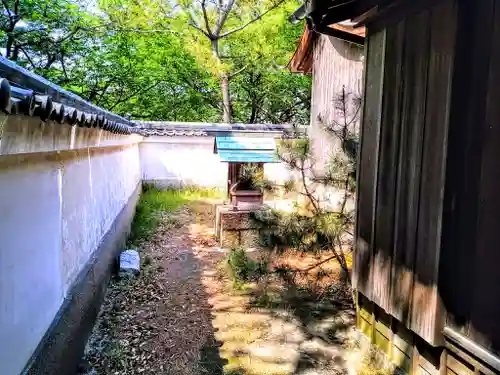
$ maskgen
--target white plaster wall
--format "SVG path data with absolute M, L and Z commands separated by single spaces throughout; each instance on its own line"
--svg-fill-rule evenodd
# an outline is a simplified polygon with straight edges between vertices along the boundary
M 140 146 L 142 177 L 144 181 L 154 182 L 162 186 L 182 186 L 191 185 L 227 189 L 228 167 L 227 163 L 221 162 L 219 156 L 214 153 L 214 137 L 177 137 L 157 136 L 146 138 Z M 292 173 L 281 163 L 271 163 L 264 166 L 265 177 L 273 181 L 280 183 L 290 179 Z
M 219 156 L 214 153 L 214 137 L 165 137 L 157 136 L 147 138 L 141 143 L 140 148 L 142 176 L 143 180 L 157 183 L 163 186 L 177 186 L 194 185 L 204 187 L 226 188 L 227 182 L 227 163 L 221 162 Z
M 56 164 L 48 164 L 5 169 L 0 170 L 0 311 L 0 361 L 1 373 L 7 375 L 18 375 L 32 354 L 58 310 L 64 298 L 61 270 L 61 196 L 60 172 Z
M 64 163 L 61 168 L 62 180 L 62 237 L 63 255 L 62 260 L 64 287 L 66 291 L 99 244 L 103 236 L 110 228 L 116 217 L 128 201 L 140 180 L 140 174 L 138 146 L 107 152 L 85 150 L 85 156 Z
M 138 135 L 132 135 L 126 136 L 112 133 L 96 128 L 83 128 L 75 126 L 62 125 L 54 122 L 45 123 L 38 118 L 20 115 L 13 117 L 6 116 L 0 113 L 0 155 L 6 155 L 26 153 L 59 151 L 71 149 L 82 149 L 90 147 L 98 147 L 122 145 L 127 145 L 131 143 L 137 143 L 141 141 L 143 137 Z
M 227 181 L 227 163 L 222 163 L 217 155 L 213 153 L 214 137 L 152 137 L 141 143 L 142 137 L 116 135 L 97 129 L 86 129 L 51 123 L 45 124 L 38 119 L 23 116 L 9 117 L 0 114 L 0 371 L 1 375 L 18 375 L 27 363 L 64 301 L 72 284 L 98 247 L 103 237 L 142 179 L 160 181 L 172 185 L 195 185 L 225 189 Z M 282 164 L 266 164 L 265 176 L 280 183 L 290 178 L 290 173 Z
M 61 135 L 48 137 L 37 122 L 33 127 L 34 119 L 19 119 L 15 117 L 1 117 L 0 122 L 0 328 L 0 374 L 5 375 L 18 375 L 27 363 L 61 306 L 72 283 L 96 249 L 117 215 L 125 205 L 140 181 L 139 149 L 134 137 L 104 135 L 113 146 L 105 147 L 98 143 L 99 135 L 98 129 L 82 129 L 56 124 L 42 124 L 45 130 L 50 129 L 52 135 L 55 129 Z M 80 146 L 74 140 L 81 137 Z M 68 150 L 72 143 L 74 150 Z
M 296 179 L 296 175 L 294 178 L 294 174 L 284 163 L 270 163 L 264 165 L 264 176 L 266 180 L 272 181 L 278 184 L 283 184 L 288 181 Z

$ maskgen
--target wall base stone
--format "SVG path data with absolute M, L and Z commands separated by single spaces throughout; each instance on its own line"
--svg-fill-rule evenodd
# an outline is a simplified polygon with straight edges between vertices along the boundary
M 381 362 L 385 359 L 397 367 L 395 373 L 413 375 L 433 375 L 448 374 L 471 375 L 477 374 L 492 375 L 500 374 L 500 358 L 485 348 L 479 346 L 460 333 L 454 331 L 446 326 L 443 332 L 445 336 L 445 345 L 434 347 L 404 326 L 401 322 L 385 313 L 382 309 L 358 292 L 356 296 L 357 318 L 357 326 L 361 333 L 365 336 L 369 343 L 379 350 L 381 355 Z

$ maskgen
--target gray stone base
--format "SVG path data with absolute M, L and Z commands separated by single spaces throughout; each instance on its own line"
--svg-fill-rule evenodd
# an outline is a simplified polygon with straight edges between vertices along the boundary
M 220 205 L 216 207 L 216 234 L 220 247 L 226 249 L 241 247 L 246 248 L 256 248 L 260 246 L 260 223 L 255 222 L 252 217 L 254 210 L 250 209 L 240 210 L 235 210 L 233 205 Z
M 119 252 L 124 248 L 135 212 L 135 208 L 141 192 L 141 185 L 139 184 L 125 207 L 117 217 L 111 228 L 104 237 L 99 247 L 80 274 L 70 290 L 67 297 L 47 332 L 24 370 L 22 374 L 37 375 L 75 375 L 87 341 L 102 303 L 109 280 L 116 263 Z

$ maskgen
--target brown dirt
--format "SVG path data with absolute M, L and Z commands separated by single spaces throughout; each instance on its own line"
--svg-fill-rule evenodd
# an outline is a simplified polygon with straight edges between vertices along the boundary
M 315 271 L 313 279 L 293 276 L 286 284 L 275 278 L 245 286 L 244 290 L 236 292 L 229 287 L 227 280 L 221 279 L 220 264 L 225 255 L 216 245 L 213 228 L 214 222 L 212 202 L 198 202 L 176 212 L 174 216 L 166 216 L 150 240 L 140 246 L 143 262 L 141 276 L 136 280 L 115 281 L 111 286 L 86 352 L 87 373 L 97 375 L 119 374 L 194 375 L 211 375 L 302 374 L 317 375 L 343 373 L 353 373 L 353 366 L 359 361 L 353 332 L 354 312 L 348 291 L 344 287 L 329 288 L 333 284 L 338 285 L 338 267 L 329 263 Z M 304 268 L 318 259 L 290 252 L 279 259 L 286 259 L 287 267 Z M 252 256 L 261 256 L 259 251 Z
M 215 239 L 209 229 L 209 221 L 211 217 L 212 205 L 199 203 L 191 207 L 184 207 L 172 216 L 165 216 L 150 240 L 140 246 L 142 261 L 141 276 L 136 280 L 121 280 L 112 283 L 87 349 L 86 358 L 89 366 L 98 374 L 193 374 L 204 373 L 199 365 L 204 348 L 216 347 L 212 324 L 211 309 L 205 289 L 201 282 L 202 273 L 206 270 L 211 270 L 224 254 L 217 250 Z

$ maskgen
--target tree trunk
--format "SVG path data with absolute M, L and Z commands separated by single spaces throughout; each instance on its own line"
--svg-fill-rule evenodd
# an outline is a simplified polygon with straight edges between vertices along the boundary
M 6 46 L 6 58 L 11 60 L 12 59 L 12 55 L 11 57 L 13 50 L 14 39 L 11 35 L 11 32 L 8 33 L 8 34 Z
M 16 61 L 17 62 L 19 57 L 19 53 L 20 47 L 16 45 L 14 45 L 12 54 L 11 59 L 12 61 Z
M 261 103 L 261 99 L 260 101 L 259 98 L 255 97 L 252 97 L 251 100 L 251 112 L 250 117 L 248 121 L 248 123 L 253 124 L 257 122 L 259 111 L 259 107 Z
M 220 73 L 222 97 L 223 117 L 223 123 L 232 123 L 232 114 L 231 101 L 229 87 L 229 76 L 227 72 L 221 71 Z M 217 60 L 220 65 L 222 62 L 219 53 L 219 39 L 215 37 L 211 42 L 212 53 Z
M 221 71 L 221 84 L 223 111 L 223 122 L 226 123 L 231 123 L 232 121 L 232 114 L 231 101 L 229 87 L 229 77 L 227 73 L 223 71 L 222 73 Z

